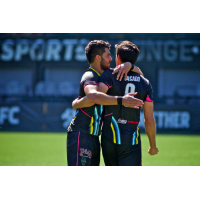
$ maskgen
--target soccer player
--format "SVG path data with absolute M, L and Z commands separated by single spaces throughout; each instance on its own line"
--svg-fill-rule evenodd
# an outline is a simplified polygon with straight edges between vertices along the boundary
M 104 106 L 104 116 L 101 141 L 102 151 L 104 159 L 105 165 L 110 166 L 137 166 L 142 165 L 141 154 L 141 143 L 139 126 L 138 126 L 140 119 L 140 109 L 129 108 L 121 104 L 121 97 L 118 97 L 118 105 L 108 105 Z M 149 81 L 141 75 L 137 73 L 130 71 L 128 72 L 126 80 L 122 79 L 122 81 L 116 80 L 119 78 L 119 74 L 114 74 L 113 69 L 109 69 L 104 71 L 101 76 L 99 80 L 99 91 L 106 93 L 110 95 L 119 96 L 127 95 L 129 93 L 133 93 L 137 92 L 136 97 L 144 101 L 143 109 L 144 111 L 145 126 L 145 130 L 149 139 L 150 147 L 148 151 L 149 155 L 154 155 L 158 153 L 158 149 L 156 146 L 156 124 L 153 115 L 153 93 L 151 85 Z M 134 65 L 139 54 L 139 50 L 136 45 L 128 41 L 124 41 L 117 45 L 116 46 L 116 65 L 119 65 L 125 62 L 130 62 Z M 87 101 L 83 99 L 81 100 L 77 100 L 73 103 L 75 108 L 82 106 L 84 101 Z
M 86 108 L 82 108 L 78 109 L 75 116 L 72 121 L 67 130 L 67 157 L 68 165 L 71 166 L 85 165 L 88 166 L 98 166 L 100 161 L 100 154 L 99 131 L 99 127 L 101 118 L 101 114 L 103 110 L 103 105 L 94 105 Z M 82 97 L 86 96 L 90 99 L 95 97 L 97 104 L 110 105 L 118 105 L 118 96 L 108 96 L 107 94 L 103 93 L 97 91 L 100 74 L 102 74 L 105 70 L 110 68 L 110 63 L 112 59 L 110 53 L 110 44 L 101 40 L 96 40 L 89 42 L 85 49 L 87 59 L 90 65 L 89 69 L 83 74 L 80 84 L 79 91 L 79 96 Z M 139 99 L 133 97 L 134 94 L 128 94 L 119 98 L 123 101 L 121 103 L 125 106 L 138 108 L 143 105 L 143 101 Z

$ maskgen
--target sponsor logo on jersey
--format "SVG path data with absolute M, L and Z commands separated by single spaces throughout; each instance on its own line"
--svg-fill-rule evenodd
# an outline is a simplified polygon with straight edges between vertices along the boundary
M 126 124 L 127 122 L 127 120 L 122 119 L 124 118 L 119 118 L 117 122 L 122 124 Z
M 82 148 L 80 148 L 80 154 L 79 155 L 83 157 L 86 157 L 91 158 L 92 156 L 92 152 L 89 150 Z

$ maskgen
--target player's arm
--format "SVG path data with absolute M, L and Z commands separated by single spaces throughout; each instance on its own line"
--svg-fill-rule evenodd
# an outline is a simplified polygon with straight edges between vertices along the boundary
M 112 96 L 105 94 L 108 90 L 109 89 L 108 86 L 103 83 L 98 83 L 101 89 L 102 85 L 103 84 L 104 89 L 103 90 L 104 93 L 97 91 L 97 86 L 91 85 L 87 85 L 84 89 L 86 95 L 91 103 L 94 103 L 104 105 L 123 105 L 129 107 L 138 109 L 144 104 L 142 100 L 132 97 L 137 94 L 135 93 L 128 93 L 130 94 L 122 97 L 116 96 Z
M 101 91 L 102 92 L 98 91 L 98 86 L 94 85 L 87 85 L 84 89 L 84 91 L 86 95 L 87 96 L 78 100 L 74 100 L 73 104 L 72 104 L 74 109 L 82 108 L 85 107 L 89 107 L 95 104 L 106 105 L 117 105 L 121 104 L 125 106 L 138 109 L 144 104 L 142 100 L 132 97 L 138 93 L 131 93 L 128 95 L 122 97 L 116 96 L 112 96 L 105 94 L 108 90 L 109 89 L 108 86 L 103 83 L 99 83 L 99 84 Z M 121 98 L 121 102 L 120 100 Z
M 154 110 L 153 102 L 151 102 L 145 101 L 143 107 L 144 114 L 144 118 L 145 130 L 149 140 L 150 147 L 148 151 L 148 152 L 150 155 L 154 155 L 158 153 L 158 149 L 156 145 L 156 123 L 153 114 L 153 108 Z
M 108 89 L 109 89 L 107 85 L 102 82 L 99 82 L 99 86 L 98 91 L 103 93 L 107 93 Z M 132 97 L 130 96 L 133 96 L 137 94 L 137 92 L 135 93 L 130 93 L 127 95 L 123 96 L 122 101 L 122 105 L 123 105 L 127 106 L 125 105 L 127 100 L 128 102 L 129 100 L 128 99 Z M 138 106 L 136 105 L 134 106 L 130 106 L 133 108 L 139 109 L 139 104 Z M 137 102 L 134 102 L 134 104 L 137 104 Z M 133 98 L 137 100 L 139 99 Z M 133 100 L 132 98 L 131 100 Z M 128 107 L 130 107 L 129 105 Z
M 133 72 L 135 72 L 143 76 L 144 76 L 144 75 L 140 69 L 140 68 L 134 65 L 129 62 L 125 62 L 125 63 L 119 65 L 115 67 L 112 74 L 116 74 L 114 73 L 118 72 L 117 79 L 118 80 L 120 80 L 121 81 L 124 75 L 124 79 L 125 81 L 127 77 L 127 73 L 131 70 Z
M 83 97 L 79 99 L 80 98 L 75 99 L 72 103 L 72 107 L 76 110 L 80 108 L 90 107 L 94 105 L 95 103 L 90 102 L 87 96 Z

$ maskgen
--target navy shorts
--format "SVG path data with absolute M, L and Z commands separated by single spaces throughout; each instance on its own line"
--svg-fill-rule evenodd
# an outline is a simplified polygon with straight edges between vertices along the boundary
M 101 138 L 101 142 L 102 152 L 104 160 L 106 166 L 140 166 L 142 165 L 142 161 L 141 158 L 142 158 L 141 151 L 141 144 L 135 145 L 121 145 L 115 144 L 104 136 L 104 134 L 102 134 Z
M 67 135 L 67 158 L 68 166 L 99 166 L 100 162 L 100 145 L 99 138 L 98 136 L 94 136 L 84 132 L 78 131 L 76 132 L 69 132 Z

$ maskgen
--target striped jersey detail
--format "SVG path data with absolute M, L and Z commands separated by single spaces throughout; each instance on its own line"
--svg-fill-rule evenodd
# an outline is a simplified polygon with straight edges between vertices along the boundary
M 138 144 L 139 132 L 139 127 L 137 127 L 137 129 L 133 134 L 132 145 L 134 145 Z
M 77 159 L 76 166 L 78 166 L 78 158 L 79 146 L 80 134 L 80 130 L 78 134 L 78 138 L 77 151 Z
M 111 126 L 110 124 L 113 134 L 113 142 L 116 144 L 121 144 L 120 130 L 119 129 L 117 122 L 113 116 L 112 117 Z
M 81 111 L 86 115 L 91 118 L 93 118 L 85 112 L 80 108 Z
M 85 83 L 84 88 L 88 85 L 97 85 L 98 87 L 98 84 L 96 83 L 91 82 L 86 84 Z
M 112 86 L 110 86 L 106 83 L 104 83 L 108 86 L 109 90 Z
M 93 135 L 97 135 L 98 121 L 97 122 L 98 118 L 98 114 L 97 109 L 95 106 L 94 112 L 94 116 L 92 117 L 94 117 L 93 128 L 94 126 L 93 131 Z
M 101 133 L 99 129 L 101 128 L 101 123 L 100 125 L 101 119 L 101 115 L 103 111 L 103 105 L 100 105 L 100 112 L 98 116 L 98 124 L 97 122 L 98 126 L 96 134 L 97 136 L 99 134 L 100 136 Z
M 88 68 L 90 69 L 97 73 L 98 76 L 100 76 L 100 75 L 96 70 L 91 67 Z
M 94 131 L 92 130 L 94 130 L 93 126 L 94 120 L 92 116 L 91 121 L 89 127 L 90 125 L 90 133 L 92 136 Z
M 97 107 L 95 107 L 94 112 L 94 114 L 92 118 L 91 116 L 91 121 L 89 127 L 90 125 L 90 134 L 93 135 L 98 136 L 99 134 L 99 130 L 101 118 L 101 114 L 103 111 L 103 105 L 100 105 L 100 112 L 98 115 Z
M 154 102 L 154 101 L 150 99 L 149 95 L 147 95 L 146 100 L 146 101 L 153 102 Z
M 71 122 L 70 123 L 70 124 L 67 129 L 67 131 L 69 131 L 71 126 L 74 122 L 75 118 L 76 120 L 77 115 L 79 112 L 79 110 L 78 110 L 75 115 Z
M 113 114 L 114 113 L 109 113 L 111 114 L 104 115 L 104 117 L 108 116 Z

